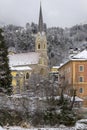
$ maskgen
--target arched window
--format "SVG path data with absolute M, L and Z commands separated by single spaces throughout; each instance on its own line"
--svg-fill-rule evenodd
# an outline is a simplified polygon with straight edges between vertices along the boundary
M 38 44 L 38 49 L 40 49 L 40 44 Z
M 29 79 L 29 73 L 26 73 L 26 79 Z

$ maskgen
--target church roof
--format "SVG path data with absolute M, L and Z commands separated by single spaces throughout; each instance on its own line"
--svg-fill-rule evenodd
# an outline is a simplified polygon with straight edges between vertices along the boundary
M 39 59 L 39 55 L 41 54 L 34 52 L 31 52 L 27 53 L 20 53 L 7 56 L 9 57 L 9 65 L 12 66 L 21 66 L 25 65 L 38 64 Z
M 19 67 L 11 67 L 11 70 L 22 71 L 27 70 L 31 70 L 33 69 L 28 66 L 21 66 Z

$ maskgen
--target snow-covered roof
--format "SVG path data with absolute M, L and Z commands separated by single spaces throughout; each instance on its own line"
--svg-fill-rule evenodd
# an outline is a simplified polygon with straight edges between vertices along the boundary
M 52 68 L 58 69 L 60 67 L 58 66 L 53 66 Z
M 80 98 L 76 96 L 75 99 L 76 102 L 83 102 L 83 99 Z M 73 97 L 71 97 L 71 102 L 73 99 Z
M 41 54 L 34 52 L 31 52 L 27 53 L 20 53 L 12 55 L 7 56 L 9 57 L 9 65 L 12 66 L 20 66 L 18 65 L 22 66 L 20 65 L 26 65 L 37 64 L 39 60 L 39 55 Z
M 84 51 L 80 52 L 74 56 L 70 59 L 61 64 L 60 64 L 59 68 L 60 68 L 64 65 L 68 63 L 70 61 L 86 61 L 87 59 L 87 50 L 82 50 Z
M 4 130 L 5 129 L 0 126 L 0 130 Z
M 87 126 L 87 119 L 80 119 L 82 120 L 78 120 L 75 125 L 76 130 L 86 130 Z
M 20 98 L 24 97 L 20 94 L 15 94 L 8 97 L 16 98 Z
M 15 47 L 9 47 L 8 50 L 9 53 L 11 51 L 16 53 L 16 51 Z
M 11 70 L 15 70 L 19 71 L 26 70 L 31 70 L 33 69 L 28 66 L 21 66 L 19 67 L 11 67 Z
M 83 51 L 74 56 L 73 55 L 73 59 L 87 59 L 87 50 L 83 50 Z

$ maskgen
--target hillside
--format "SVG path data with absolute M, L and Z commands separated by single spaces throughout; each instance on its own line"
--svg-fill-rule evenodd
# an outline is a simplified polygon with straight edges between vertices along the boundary
M 65 61 L 68 57 L 69 53 L 69 51 L 72 47 L 75 50 L 77 50 L 79 47 L 81 50 L 87 47 L 87 24 L 81 25 L 76 25 L 70 28 L 65 28 L 65 29 L 57 27 L 48 28 L 48 30 L 45 23 L 44 26 L 44 31 L 45 31 L 47 35 L 48 47 L 49 65 L 51 66 L 55 65 L 59 65 L 60 63 Z M 27 52 L 34 51 L 35 49 L 35 39 L 37 31 L 37 24 L 33 23 L 31 24 L 27 23 L 25 28 L 23 27 L 11 25 L 5 26 L 3 28 L 5 37 L 6 45 L 9 47 L 15 47 L 17 52 Z

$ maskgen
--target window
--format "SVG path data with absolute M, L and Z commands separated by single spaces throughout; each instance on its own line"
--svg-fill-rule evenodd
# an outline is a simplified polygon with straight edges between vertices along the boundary
M 26 79 L 29 79 L 29 73 L 26 73 Z
M 19 77 L 19 74 L 16 74 L 16 77 Z
M 84 71 L 84 66 L 82 65 L 79 66 L 79 71 L 82 72 Z
M 40 44 L 38 44 L 38 49 L 40 49 Z
M 79 91 L 81 93 L 83 93 L 83 88 L 80 88 Z
M 79 82 L 83 82 L 84 81 L 84 77 L 79 77 Z

